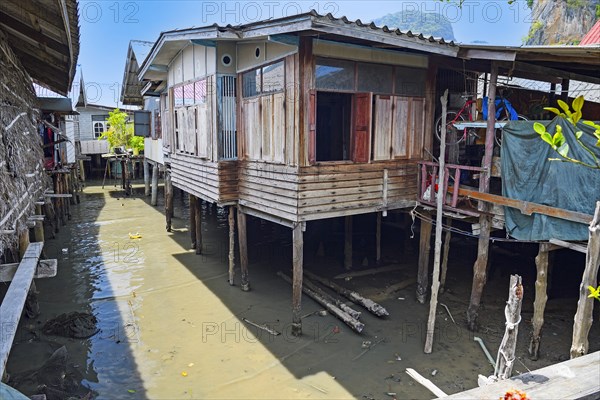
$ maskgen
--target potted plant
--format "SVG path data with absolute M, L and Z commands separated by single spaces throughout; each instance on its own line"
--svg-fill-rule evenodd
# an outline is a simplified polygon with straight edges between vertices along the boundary
M 144 138 L 140 136 L 132 136 L 129 141 L 128 147 L 132 149 L 134 155 L 136 156 L 140 154 L 141 153 L 139 152 L 144 150 Z
M 103 132 L 99 139 L 100 140 L 107 140 L 111 152 L 115 152 L 115 148 L 121 148 L 124 150 L 128 146 L 130 141 L 133 137 L 133 124 L 128 121 L 128 113 L 120 111 L 118 108 L 109 113 L 109 117 L 107 118 L 107 122 L 110 127 L 107 131 Z

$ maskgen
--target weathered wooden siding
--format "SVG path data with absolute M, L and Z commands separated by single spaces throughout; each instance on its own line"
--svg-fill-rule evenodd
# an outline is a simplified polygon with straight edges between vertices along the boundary
M 239 163 L 239 204 L 290 221 L 304 221 L 407 207 L 414 203 L 417 193 L 417 167 L 413 162 L 397 160 L 366 164 L 342 163 L 335 165 L 319 165 L 307 167 L 296 167 L 249 161 Z
M 206 160 L 193 156 L 179 153 L 171 154 L 170 164 L 171 168 L 171 177 L 172 181 L 175 186 L 203 199 L 220 204 L 235 202 L 237 198 L 238 187 L 237 182 L 238 180 L 237 161 L 226 161 L 214 162 Z

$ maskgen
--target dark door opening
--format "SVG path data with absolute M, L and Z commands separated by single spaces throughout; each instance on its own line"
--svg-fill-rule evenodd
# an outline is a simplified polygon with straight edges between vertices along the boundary
M 352 94 L 325 92 L 317 92 L 316 144 L 316 161 L 335 161 L 350 160 L 350 139 L 352 112 Z

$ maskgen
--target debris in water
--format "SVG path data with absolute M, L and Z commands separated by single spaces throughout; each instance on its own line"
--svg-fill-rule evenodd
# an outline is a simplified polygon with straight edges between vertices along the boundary
M 188 373 L 186 371 L 182 371 L 181 374 L 183 377 L 187 377 Z
M 68 248 L 63 248 L 62 250 L 62 254 L 66 254 L 64 255 L 68 254 Z
M 194 365 L 194 363 L 190 363 L 189 362 L 188 367 L 193 367 Z
M 335 334 L 340 333 L 341 331 L 339 327 L 339 326 L 336 325 L 333 329 L 332 333 L 333 332 Z
M 431 376 L 436 376 L 438 372 L 438 371 L 439 370 L 435 369 L 431 372 Z
M 405 297 L 398 297 L 398 300 L 405 300 Z
M 361 347 L 364 348 L 369 348 L 371 346 L 372 342 L 370 341 L 363 341 Z
M 320 310 L 318 313 L 319 316 L 324 317 L 328 315 L 328 314 L 327 310 Z
M 129 233 L 129 238 L 132 239 L 141 239 L 142 237 L 142 235 L 137 232 L 135 234 Z
M 395 357 L 396 361 L 400 361 L 402 360 L 400 355 L 397 353 L 395 353 Z
M 129 392 L 127 393 L 133 393 L 131 394 L 136 393 L 136 390 L 130 389 L 126 390 Z
M 397 394 L 398 393 L 392 392 L 388 392 L 385 394 L 391 397 L 395 397 Z
M 74 312 L 59 315 L 59 316 L 46 322 L 42 329 L 42 332 L 47 335 L 54 335 L 66 337 L 84 339 L 92 336 L 99 332 L 99 330 L 96 326 L 97 320 L 93 314 L 90 313 Z

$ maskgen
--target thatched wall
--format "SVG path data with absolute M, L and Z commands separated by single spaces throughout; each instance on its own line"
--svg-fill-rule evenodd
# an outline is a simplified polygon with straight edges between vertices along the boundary
M 36 99 L 31 79 L 7 43 L 4 35 L 0 31 L 0 258 L 7 249 L 16 247 L 18 234 L 27 228 L 26 220 L 35 210 L 34 203 L 42 194 L 48 183 L 43 168 L 43 154 L 41 140 L 37 132 L 37 120 Z

